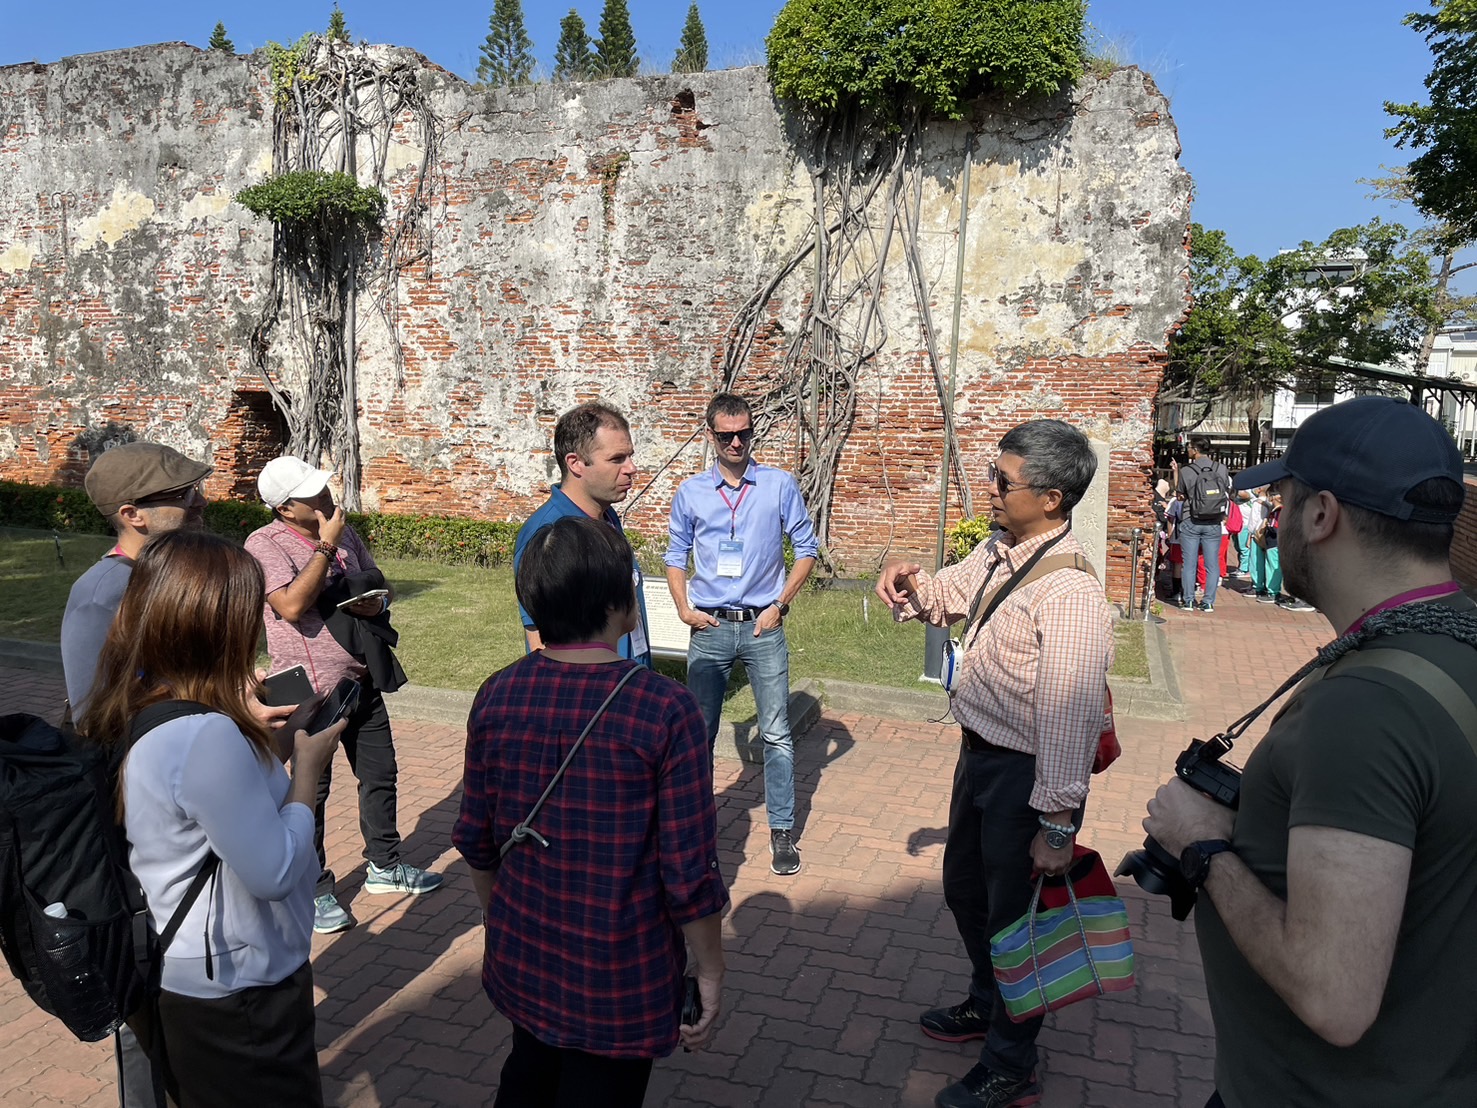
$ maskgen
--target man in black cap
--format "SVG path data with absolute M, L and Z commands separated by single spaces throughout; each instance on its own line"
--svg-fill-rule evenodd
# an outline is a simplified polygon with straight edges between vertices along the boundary
M 1274 484 L 1284 499 L 1279 542 L 1287 589 L 1314 602 L 1340 637 L 1284 686 L 1306 676 L 1245 764 L 1237 811 L 1222 806 L 1176 779 L 1150 801 L 1145 830 L 1180 861 L 1184 879 L 1199 890 L 1196 925 L 1217 1039 L 1214 1106 L 1285 1105 L 1385 1108 L 1397 1104 L 1469 1108 L 1477 1102 L 1477 709 L 1477 608 L 1452 577 L 1448 554 L 1464 493 L 1462 457 L 1447 432 L 1419 408 L 1384 397 L 1361 397 L 1321 410 L 1302 424 L 1284 458 L 1239 473 L 1238 488 Z

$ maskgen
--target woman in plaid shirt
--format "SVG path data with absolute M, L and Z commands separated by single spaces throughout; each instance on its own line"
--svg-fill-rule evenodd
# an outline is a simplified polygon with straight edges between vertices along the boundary
M 534 619 L 545 646 L 487 679 L 469 717 L 462 806 L 452 840 L 470 865 L 487 924 L 482 984 L 496 1007 L 513 1022 L 513 1049 L 502 1071 L 495 1106 L 579 1105 L 640 1106 L 654 1058 L 706 1045 L 719 1010 L 723 962 L 719 916 L 729 899 L 719 870 L 710 754 L 698 703 L 683 685 L 620 657 L 616 646 L 636 620 L 631 551 L 623 537 L 604 522 L 570 516 L 537 532 L 525 551 L 516 579 L 518 600 Z M 623 676 L 638 669 L 599 719 L 530 827 L 538 835 L 518 844 L 500 864 L 500 847 L 530 812 L 582 730 Z M 684 939 L 693 951 L 704 1013 L 696 1024 L 679 1026 L 686 961 Z

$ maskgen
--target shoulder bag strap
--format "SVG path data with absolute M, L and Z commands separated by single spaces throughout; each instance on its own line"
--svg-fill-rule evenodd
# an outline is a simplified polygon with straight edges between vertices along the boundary
M 1020 569 L 1016 571 L 990 594 L 989 601 L 977 624 L 975 617 L 988 589 L 990 577 L 987 577 L 971 606 L 971 611 L 959 636 L 960 643 L 967 641 L 973 628 L 976 632 L 987 621 L 1014 589 L 1041 574 L 1032 574 L 1049 549 L 1064 539 L 1069 532 L 1065 529 L 1061 534 L 1045 543 L 1032 554 Z
M 1379 672 L 1396 675 L 1419 687 L 1451 718 L 1477 754 L 1477 705 L 1470 694 L 1440 666 L 1413 652 L 1395 647 L 1365 648 L 1348 654 L 1321 671 L 1324 676 L 1359 671 L 1372 677 Z
M 577 738 L 551 780 L 526 817 L 515 826 L 508 839 L 500 846 L 499 863 L 514 846 L 531 837 L 546 849 L 549 845 L 549 841 L 532 829 L 531 824 L 555 789 L 590 732 L 622 689 L 643 667 L 639 664 L 633 664 L 621 678 L 596 710 Z

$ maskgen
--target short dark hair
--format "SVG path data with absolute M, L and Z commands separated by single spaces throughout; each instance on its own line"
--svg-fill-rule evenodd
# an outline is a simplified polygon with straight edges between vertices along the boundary
M 1389 556 L 1410 558 L 1427 562 L 1443 561 L 1449 557 L 1455 531 L 1455 522 L 1428 522 L 1400 519 L 1341 501 L 1340 506 L 1353 528 L 1370 548 Z M 1464 486 L 1449 478 L 1439 476 L 1426 479 L 1413 487 L 1404 499 L 1417 507 L 1440 513 L 1454 514 L 1460 510 L 1464 497 Z M 1296 511 L 1318 490 L 1295 478 L 1285 478 L 1280 484 L 1287 510 Z
M 626 417 L 614 407 L 601 402 L 586 402 L 563 414 L 556 423 L 554 435 L 554 451 L 561 476 L 567 476 L 567 455 L 574 454 L 586 462 L 590 462 L 590 452 L 599 428 L 608 427 L 630 434 L 630 428 Z
M 537 531 L 525 547 L 515 578 L 516 595 L 546 645 L 586 641 L 604 629 L 610 610 L 627 611 L 636 604 L 632 549 L 624 537 L 610 524 L 581 516 L 563 517 Z
M 1204 436 L 1195 436 L 1190 439 L 1190 443 L 1197 453 L 1209 455 L 1211 451 L 1211 443 L 1208 437 Z
M 753 423 L 752 410 L 747 400 L 738 394 L 727 392 L 722 392 L 715 395 L 708 404 L 704 418 L 707 428 L 713 429 L 715 419 L 720 416 L 748 416 L 751 427 Z
M 1021 424 L 1007 432 L 998 445 L 1001 452 L 1015 454 L 1023 458 L 1022 476 L 1031 487 L 1039 491 L 1054 489 L 1062 494 L 1062 511 L 1069 512 L 1082 500 L 1097 470 L 1097 459 L 1084 432 L 1060 420 L 1042 419 Z

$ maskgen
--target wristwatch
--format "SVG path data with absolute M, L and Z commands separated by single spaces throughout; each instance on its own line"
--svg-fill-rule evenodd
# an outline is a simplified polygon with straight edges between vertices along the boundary
M 1201 888 L 1208 877 L 1212 858 L 1217 854 L 1232 851 L 1232 845 L 1228 840 L 1219 839 L 1193 842 L 1184 848 L 1180 856 L 1180 867 L 1182 875 L 1191 888 L 1197 890 Z
M 1038 815 L 1038 821 L 1042 829 L 1043 838 L 1049 849 L 1060 850 L 1069 845 L 1073 837 L 1079 829 L 1071 825 L 1061 825 L 1050 822 L 1044 816 Z
M 770 605 L 778 609 L 778 610 L 782 618 L 787 617 L 790 610 L 790 605 L 777 600 Z

